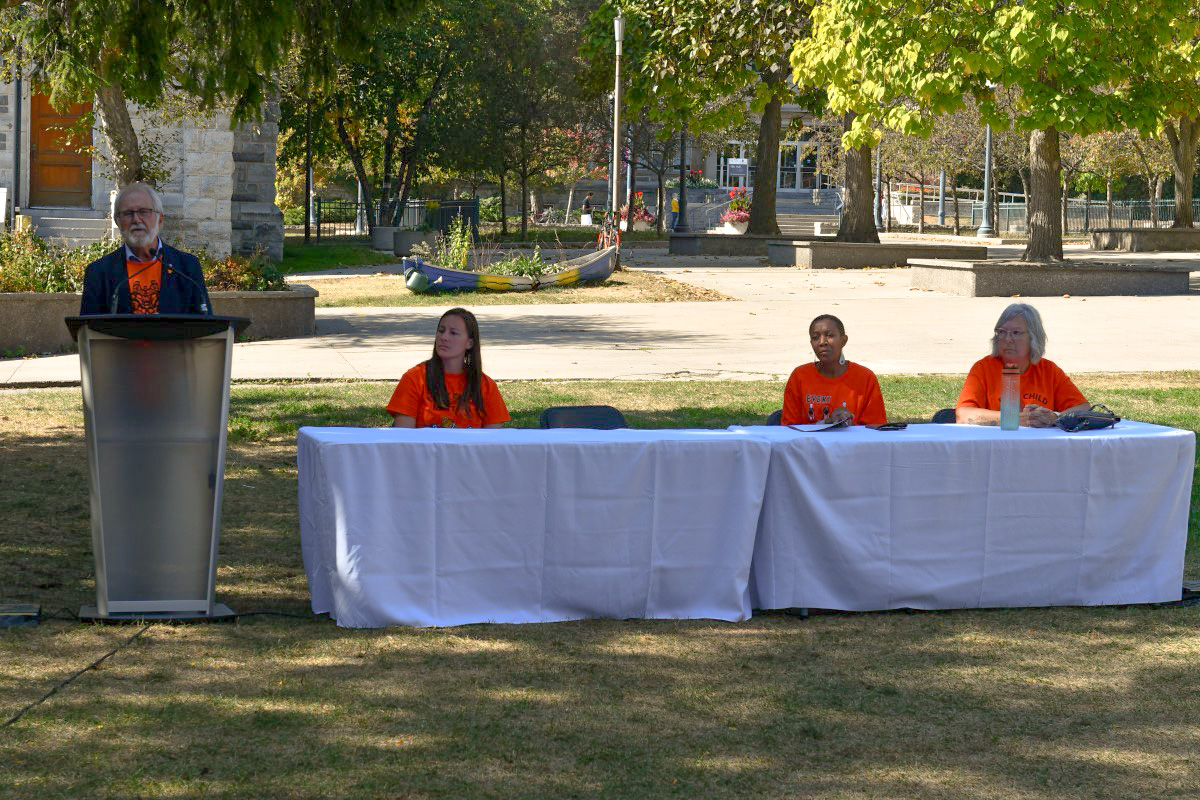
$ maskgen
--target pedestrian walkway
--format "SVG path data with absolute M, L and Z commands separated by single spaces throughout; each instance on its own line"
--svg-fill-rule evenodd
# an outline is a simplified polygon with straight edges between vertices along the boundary
M 908 269 L 808 270 L 768 266 L 763 258 L 673 257 L 658 248 L 627 251 L 624 265 L 713 289 L 733 298 L 730 302 L 489 306 L 479 309 L 486 372 L 497 379 L 784 379 L 795 365 L 811 359 L 806 326 L 817 314 L 830 313 L 843 319 L 850 339 L 845 353 L 881 374 L 962 373 L 988 350 L 992 326 L 1011 298 L 967 298 L 910 289 Z M 1047 356 L 1069 372 L 1200 370 L 1200 254 L 1121 254 L 1125 258 L 1192 259 L 1197 265 L 1190 295 L 1159 297 L 1048 297 L 1029 300 L 1041 311 L 1048 333 Z M 233 359 L 234 380 L 307 379 L 396 380 L 410 366 L 430 356 L 434 329 L 443 307 L 318 309 L 316 337 L 238 344 Z M 0 386 L 73 384 L 80 380 L 77 356 L 0 361 Z M 1020 248 L 991 248 L 991 257 L 1018 257 Z

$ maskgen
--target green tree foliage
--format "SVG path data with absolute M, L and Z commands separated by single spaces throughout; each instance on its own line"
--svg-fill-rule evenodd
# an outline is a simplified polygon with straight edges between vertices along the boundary
M 875 142 L 877 124 L 912 134 L 927 134 L 937 116 L 962 108 L 966 96 L 975 97 L 984 120 L 1002 128 L 1008 121 L 997 107 L 995 86 L 1020 92 L 1014 125 L 1030 137 L 1030 243 L 1024 256 L 1028 261 L 1062 259 L 1059 211 L 1059 131 L 1083 135 L 1126 126 L 1150 134 L 1180 101 L 1197 108 L 1193 63 L 1197 28 L 1195 17 L 1181 14 L 1180 0 L 1145 0 L 1131 17 L 1131 4 L 1114 0 L 979 0 L 969 3 L 912 2 L 908 0 L 827 0 L 813 12 L 813 35 L 798 45 L 792 58 L 798 81 L 827 86 L 831 108 L 858 113 L 846 139 L 849 146 Z
M 779 234 L 774 211 L 782 104 L 799 101 L 811 108 L 820 104 L 818 93 L 801 94 L 788 79 L 788 57 L 797 41 L 808 33 L 810 0 L 738 0 L 714 3 L 709 0 L 607 0 L 593 16 L 586 50 L 597 64 L 612 65 L 612 21 L 621 7 L 627 17 L 625 61 L 628 65 L 628 102 L 632 110 L 645 109 L 650 118 L 663 123 L 662 138 L 671 138 L 685 121 L 692 132 L 717 130 L 739 124 L 749 111 L 758 117 L 757 167 L 749 233 Z
M 380 19 L 406 13 L 421 0 L 260 0 L 250 3 L 239 0 L 32 0 L 7 4 L 0 13 L 0 54 L 8 67 L 43 84 L 56 106 L 95 100 L 97 115 L 115 160 L 118 184 L 144 179 L 137 137 L 129 118 L 127 101 L 152 108 L 168 94 L 179 91 L 195 99 L 203 110 L 228 105 L 236 122 L 254 118 L 273 87 L 274 75 L 293 46 L 303 51 L 306 73 L 316 82 L 332 74 L 335 58 L 358 51 L 373 34 Z

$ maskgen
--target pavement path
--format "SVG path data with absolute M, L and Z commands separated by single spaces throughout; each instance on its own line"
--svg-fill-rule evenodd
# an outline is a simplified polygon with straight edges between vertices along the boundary
M 987 350 L 992 325 L 1011 298 L 969 298 L 910 289 L 908 269 L 808 270 L 769 266 L 763 258 L 672 257 L 660 248 L 628 250 L 623 264 L 722 292 L 734 300 L 722 302 L 486 306 L 480 310 L 485 370 L 495 379 L 784 379 L 796 364 L 812 359 L 806 335 L 807 322 L 820 313 L 837 314 L 848 327 L 847 356 L 880 373 L 962 373 Z M 1042 314 L 1049 338 L 1047 355 L 1068 372 L 1200 370 L 1200 254 L 1152 254 L 1112 255 L 1158 261 L 1193 260 L 1196 264 L 1190 294 L 1164 297 L 1051 297 L 1030 299 Z M 317 309 L 317 336 L 237 344 L 233 364 L 234 380 L 301 379 L 397 379 L 407 368 L 429 356 L 435 324 L 444 307 Z M 79 369 L 76 355 L 0 361 L 0 387 L 79 383 Z M 1019 257 L 1019 247 L 992 247 L 990 257 Z M 312 285 L 335 278 L 310 276 Z M 375 272 L 372 267 L 340 273 Z M 1088 252 L 1089 260 L 1110 256 Z M 1080 257 L 1080 247 L 1067 257 Z

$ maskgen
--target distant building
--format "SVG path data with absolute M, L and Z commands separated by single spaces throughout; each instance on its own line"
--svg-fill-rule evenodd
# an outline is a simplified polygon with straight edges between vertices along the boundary
M 228 114 L 196 115 L 176 124 L 151 123 L 152 116 L 131 107 L 133 122 L 143 146 L 153 140 L 161 150 L 160 162 L 171 176 L 159 186 L 164 200 L 164 239 L 186 250 L 207 250 L 212 256 L 249 255 L 262 246 L 275 261 L 283 258 L 283 219 L 275 201 L 275 164 L 278 133 L 278 104 L 267 104 L 260 124 L 245 124 L 231 129 Z M 0 84 L 0 187 L 9 190 L 5 219 L 10 222 L 15 209 L 33 219 L 36 231 L 44 238 L 61 238 L 73 244 L 96 240 L 110 229 L 110 211 L 115 182 L 105 176 L 106 144 L 98 126 L 71 143 L 64 129 L 91 111 L 90 102 L 60 112 L 51 106 L 46 96 L 29 89 L 30 81 L 22 81 L 19 98 L 14 84 Z

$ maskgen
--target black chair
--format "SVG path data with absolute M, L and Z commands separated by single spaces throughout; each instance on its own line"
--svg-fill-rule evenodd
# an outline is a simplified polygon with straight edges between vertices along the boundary
M 939 410 L 933 415 L 932 420 L 933 423 L 937 424 L 956 423 L 956 408 L 945 408 Z
M 629 427 L 622 413 L 614 407 L 605 405 L 595 405 L 593 406 L 564 406 L 547 408 L 541 413 L 539 423 L 541 428 L 585 428 L 603 430 L 609 430 Z
M 777 426 L 782 424 L 782 409 L 774 411 L 767 419 L 765 425 L 772 426 Z

